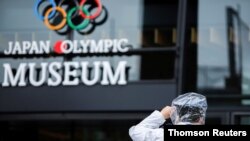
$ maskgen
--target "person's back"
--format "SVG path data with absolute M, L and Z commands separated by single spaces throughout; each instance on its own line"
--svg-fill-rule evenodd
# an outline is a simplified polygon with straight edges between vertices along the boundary
M 133 141 L 163 141 L 164 139 L 164 129 L 159 127 L 164 124 L 164 123 L 167 119 L 171 119 L 172 123 L 175 125 L 200 125 L 205 124 L 205 117 L 206 113 L 207 105 L 206 97 L 202 95 L 195 93 L 187 93 L 177 97 L 177 98 L 173 100 L 171 107 L 167 106 L 161 110 L 161 112 L 157 111 L 157 110 L 147 117 L 137 125 L 133 126 L 129 129 L 129 134 Z

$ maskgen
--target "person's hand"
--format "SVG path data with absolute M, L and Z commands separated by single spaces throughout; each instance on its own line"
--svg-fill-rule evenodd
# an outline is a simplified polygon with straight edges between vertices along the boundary
M 165 119 L 169 119 L 170 118 L 171 110 L 172 112 L 172 107 L 168 106 L 164 107 L 161 111 L 162 116 L 163 115 Z

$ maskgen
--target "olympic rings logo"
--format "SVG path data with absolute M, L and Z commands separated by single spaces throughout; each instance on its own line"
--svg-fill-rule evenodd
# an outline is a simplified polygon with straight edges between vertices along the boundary
M 94 14 L 90 14 L 90 11 L 84 6 L 87 4 L 87 0 L 80 0 L 80 4 L 77 0 L 73 0 L 73 2 L 77 6 L 73 7 L 69 5 L 68 9 L 69 9 L 66 13 L 66 10 L 62 8 L 63 3 L 66 2 L 71 2 L 72 4 L 72 1 L 62 0 L 56 3 L 55 0 L 46 0 L 51 4 L 49 5 L 51 6 L 46 8 L 43 15 L 39 12 L 39 8 L 40 6 L 45 0 L 37 0 L 34 8 L 36 15 L 40 20 L 44 22 L 45 25 L 51 30 L 59 30 L 63 28 L 67 25 L 71 28 L 75 30 L 82 30 L 86 28 L 92 20 L 96 19 L 101 14 L 103 10 L 103 6 L 102 5 L 101 0 L 94 0 L 95 3 L 97 7 L 97 9 Z M 61 20 L 57 21 L 56 25 L 51 23 L 50 20 L 55 17 L 55 16 L 57 12 L 62 16 Z M 74 23 L 72 19 L 77 16 L 80 17 L 81 21 L 77 24 Z

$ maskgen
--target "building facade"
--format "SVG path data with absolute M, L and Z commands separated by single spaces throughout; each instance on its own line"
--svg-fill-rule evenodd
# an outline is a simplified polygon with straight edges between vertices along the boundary
M 249 61 L 250 45 L 250 33 L 249 29 L 250 21 L 249 12 L 250 2 L 246 0 L 186 0 L 169 0 L 165 1 L 157 0 L 117 0 L 113 1 L 101 0 L 74 0 L 70 1 L 60 0 L 31 0 L 15 1 L 1 0 L 0 5 L 0 14 L 2 18 L 0 22 L 0 127 L 0 141 L 19 139 L 26 140 L 65 140 L 124 141 L 131 140 L 128 135 L 128 130 L 132 125 L 136 124 L 154 110 L 159 110 L 167 105 L 171 105 L 171 101 L 178 95 L 192 91 L 204 94 L 208 100 L 208 108 L 206 124 L 250 124 L 249 90 L 250 86 L 249 79 L 250 65 Z

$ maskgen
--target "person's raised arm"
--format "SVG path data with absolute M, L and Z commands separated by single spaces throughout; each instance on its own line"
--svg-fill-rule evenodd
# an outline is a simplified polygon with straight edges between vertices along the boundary
M 163 141 L 164 139 L 164 133 L 163 128 L 159 128 L 165 121 L 165 119 L 170 119 L 171 107 L 167 106 L 160 111 L 162 112 L 156 111 L 155 111 L 138 124 L 134 126 L 129 129 L 129 134 L 133 141 Z

